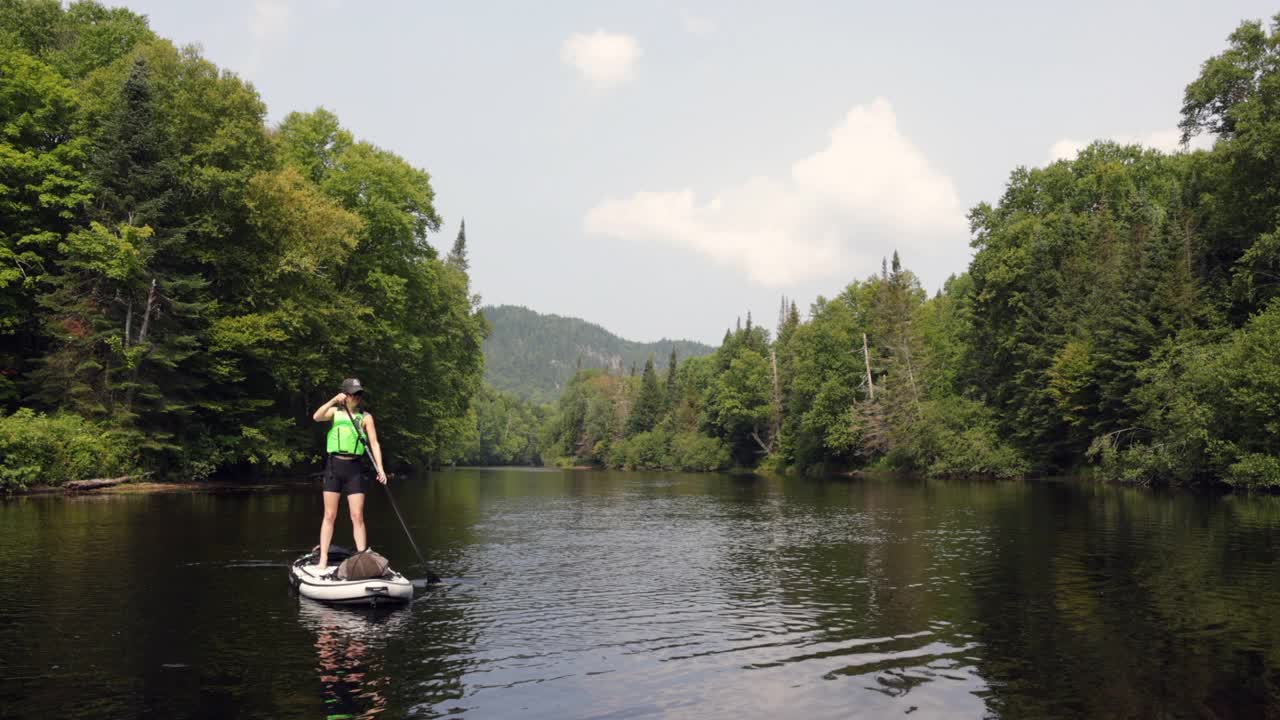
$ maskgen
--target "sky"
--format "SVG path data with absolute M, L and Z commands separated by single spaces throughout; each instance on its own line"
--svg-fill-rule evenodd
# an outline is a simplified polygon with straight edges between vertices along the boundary
M 124 5 L 149 17 L 152 29 L 180 45 L 197 44 L 207 59 L 251 82 L 264 99 L 272 125 L 291 112 L 326 107 L 357 137 L 394 152 L 430 173 L 444 227 L 429 241 L 446 253 L 465 217 L 473 288 L 487 304 L 513 304 L 596 322 L 628 339 L 686 338 L 715 344 L 740 317 L 773 327 L 784 295 L 805 311 L 812 301 L 876 272 L 894 250 L 932 293 L 971 258 L 967 213 L 977 202 L 997 202 L 1012 170 L 1070 156 L 1094 139 L 1112 139 L 1176 151 L 1182 91 L 1243 19 L 1268 19 L 1275 9 L 1262 2 L 819 2 L 673 1 L 443 2 L 324 0 L 134 0 Z

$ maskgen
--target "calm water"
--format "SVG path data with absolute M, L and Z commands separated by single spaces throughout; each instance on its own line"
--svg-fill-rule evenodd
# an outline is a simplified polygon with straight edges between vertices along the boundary
M 1062 483 L 930 483 L 884 480 L 737 479 L 726 476 L 455 470 L 398 485 L 398 499 L 434 569 L 450 581 L 401 610 L 370 612 L 326 608 L 289 595 L 285 563 L 312 544 L 321 509 L 318 490 L 0 500 L 0 716 L 53 718 L 532 717 L 538 718 L 1159 717 L 1233 718 L 1280 717 L 1280 498 L 1194 497 Z M 383 496 L 374 493 L 369 511 L 372 543 L 404 570 L 414 558 Z M 349 540 L 349 523 L 341 518 L 337 537 Z

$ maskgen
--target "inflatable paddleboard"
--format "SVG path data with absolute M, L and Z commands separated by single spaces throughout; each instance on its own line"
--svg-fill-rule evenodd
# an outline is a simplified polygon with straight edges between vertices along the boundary
M 331 545 L 327 565 L 323 571 L 317 567 L 318 552 L 314 551 L 301 557 L 290 566 L 289 579 L 291 586 L 302 596 L 322 602 L 336 604 L 384 604 L 406 602 L 412 600 L 414 589 L 412 582 L 399 573 L 388 568 L 381 578 L 358 580 L 339 580 L 336 575 L 339 564 L 353 553 L 349 550 Z

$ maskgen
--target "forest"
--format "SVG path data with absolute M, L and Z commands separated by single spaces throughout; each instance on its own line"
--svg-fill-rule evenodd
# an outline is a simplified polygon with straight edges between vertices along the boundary
M 1179 124 L 1185 141 L 1206 132 L 1214 139 L 1212 150 L 1170 153 L 1098 141 L 1069 160 L 1012 171 L 1001 199 L 972 208 L 969 216 L 974 254 L 970 267 L 930 298 L 896 253 L 877 275 L 853 282 L 832 298 L 818 298 L 803 312 L 785 300 L 773 329 L 740 321 L 712 356 L 672 362 L 662 379 L 649 364 L 638 378 L 594 370 L 579 373 L 565 390 L 543 438 L 548 462 L 629 468 L 750 469 L 823 473 L 882 467 L 937 477 L 1083 473 L 1132 484 L 1222 484 L 1247 488 L 1280 487 L 1280 94 L 1280 18 L 1271 23 L 1243 22 L 1186 87 Z
M 444 258 L 426 240 L 442 226 L 429 175 L 389 151 L 356 138 L 327 110 L 289 113 L 276 127 L 267 127 L 263 102 L 251 84 L 203 59 L 196 48 L 179 48 L 154 34 L 140 15 L 87 1 L 64 6 L 55 0 L 0 0 L 0 409 L 0 489 L 150 469 L 159 475 L 200 479 L 222 471 L 251 475 L 300 469 L 318 458 L 322 428 L 308 421 L 311 410 L 334 394 L 344 375 L 364 379 L 390 455 L 405 464 L 435 464 L 462 454 L 469 404 L 481 385 L 484 322 L 469 291 L 463 234 Z
M 291 113 L 270 127 L 259 93 L 237 76 L 153 34 L 142 16 L 90 2 L 0 0 L 0 456 L 0 488 L 146 470 L 184 478 L 295 472 L 318 460 L 320 428 L 306 419 L 347 374 L 363 378 L 392 456 L 404 465 L 523 464 L 826 473 L 886 468 L 937 477 L 1080 473 L 1134 484 L 1224 484 L 1248 488 L 1280 487 L 1280 22 L 1243 22 L 1186 87 L 1179 124 L 1185 139 L 1208 133 L 1213 149 L 1172 153 L 1102 141 L 1047 167 L 1013 169 L 1001 198 L 970 210 L 972 263 L 931 297 L 896 252 L 879 271 L 803 308 L 786 298 L 766 325 L 746 314 L 708 356 L 682 357 L 677 347 L 630 367 L 578 369 L 553 405 L 540 405 L 483 385 L 485 322 L 469 283 L 464 229 L 443 255 L 427 239 L 443 227 L 429 175 L 392 152 L 356 138 L 327 109 Z

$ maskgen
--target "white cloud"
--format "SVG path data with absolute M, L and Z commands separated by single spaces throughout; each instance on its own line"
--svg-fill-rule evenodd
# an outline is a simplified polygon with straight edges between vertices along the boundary
M 563 62 L 575 68 L 598 88 L 607 88 L 624 82 L 630 78 L 641 51 L 636 41 L 632 36 L 598 30 L 590 34 L 576 33 L 566 39 L 561 48 L 561 58 Z
M 1135 135 L 1131 134 L 1119 134 L 1105 138 L 1121 144 L 1138 144 L 1168 153 L 1181 152 L 1181 131 L 1177 128 L 1168 128 Z M 1091 142 L 1072 138 L 1064 138 L 1053 143 L 1048 152 L 1048 163 L 1064 160 L 1073 160 L 1080 151 L 1087 147 Z M 1213 136 L 1203 134 L 1191 138 L 1190 149 L 1206 149 L 1212 146 Z
M 682 7 L 680 11 L 681 24 L 684 30 L 690 34 L 699 35 L 707 35 L 715 31 L 715 24 L 707 18 L 698 15 Z
M 879 97 L 871 103 L 854 107 L 831 133 L 826 148 L 793 163 L 787 178 L 755 177 L 721 190 L 703 202 L 692 190 L 638 192 L 625 199 L 608 199 L 589 210 L 583 222 L 588 233 L 641 241 L 654 241 L 693 251 L 723 265 L 738 268 L 757 284 L 777 287 L 819 277 L 875 271 L 882 258 L 897 248 L 920 260 L 951 260 L 958 270 L 968 253 L 966 217 L 951 179 L 930 165 L 926 157 L 899 129 L 890 101 Z

